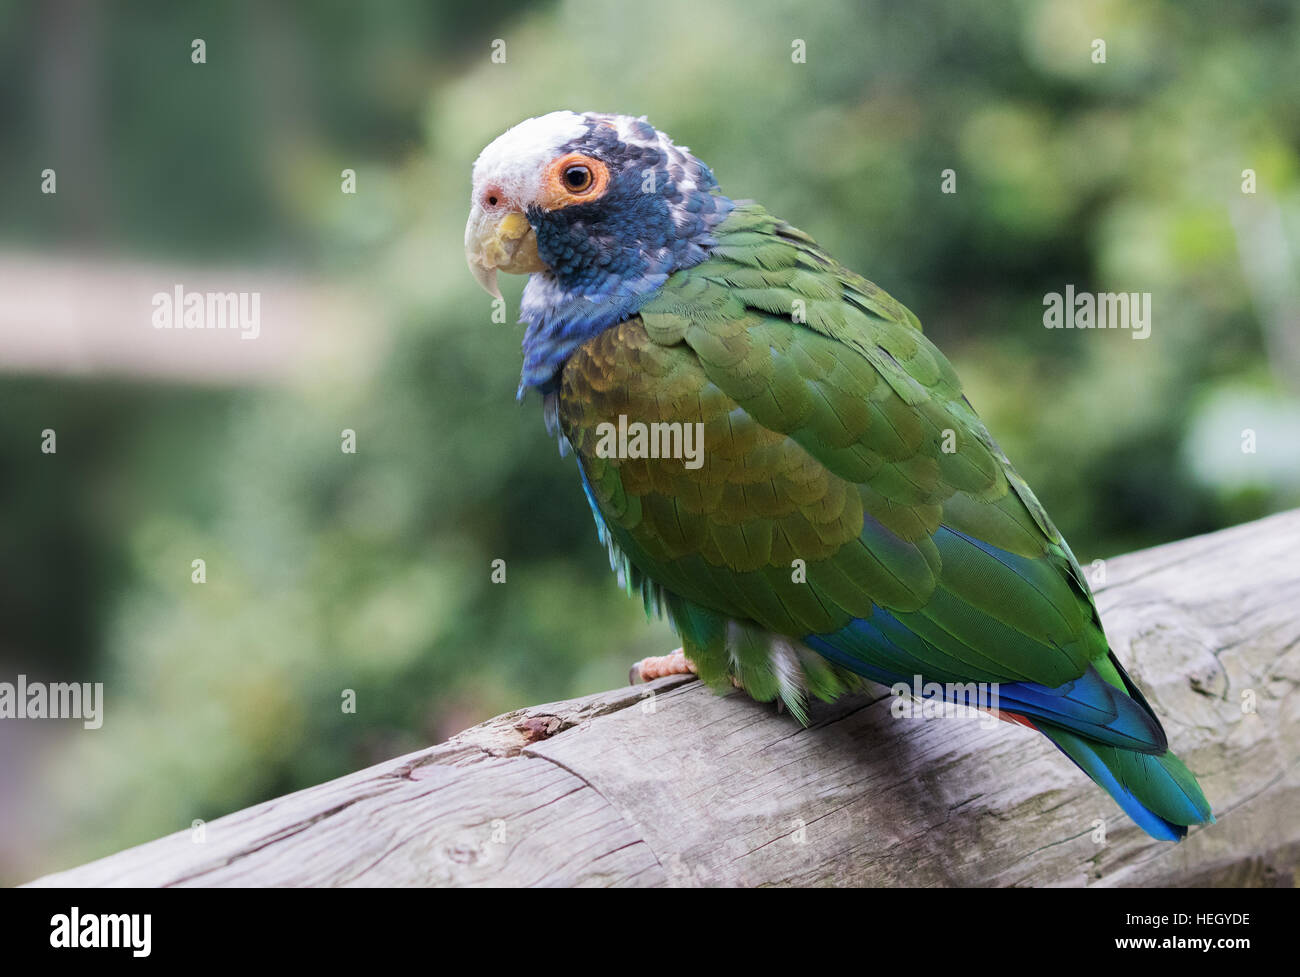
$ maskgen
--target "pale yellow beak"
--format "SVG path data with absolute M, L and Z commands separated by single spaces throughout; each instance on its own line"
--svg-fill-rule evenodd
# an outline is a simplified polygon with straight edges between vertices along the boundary
M 544 266 L 538 255 L 536 237 L 525 216 L 519 211 L 489 212 L 476 203 L 471 212 L 465 231 L 465 253 L 470 270 L 482 288 L 495 298 L 502 298 L 497 283 L 497 271 L 502 270 L 514 274 L 524 274 L 543 270 Z

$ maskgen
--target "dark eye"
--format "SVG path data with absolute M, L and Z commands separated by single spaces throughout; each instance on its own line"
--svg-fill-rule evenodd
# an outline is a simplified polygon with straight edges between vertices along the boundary
M 586 165 L 571 165 L 564 169 L 562 176 L 565 187 L 571 192 L 576 193 L 586 192 L 592 185 L 594 179 L 591 171 Z

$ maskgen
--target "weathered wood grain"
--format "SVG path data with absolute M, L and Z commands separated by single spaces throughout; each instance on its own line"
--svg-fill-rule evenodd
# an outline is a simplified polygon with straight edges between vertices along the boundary
M 1300 515 L 1299 511 L 1108 561 L 1095 589 L 1111 643 L 1163 718 L 1173 746 L 1200 778 L 1220 823 L 1196 829 L 1179 845 L 1152 841 L 1042 737 L 1025 729 L 971 719 L 893 719 L 885 690 L 816 709 L 810 729 L 738 693 L 717 697 L 690 679 L 677 678 L 506 714 L 422 751 L 206 824 L 201 842 L 189 830 L 35 882 L 42 886 L 182 885 L 339 886 L 476 885 L 1294 885 L 1300 863 L 1300 695 Z

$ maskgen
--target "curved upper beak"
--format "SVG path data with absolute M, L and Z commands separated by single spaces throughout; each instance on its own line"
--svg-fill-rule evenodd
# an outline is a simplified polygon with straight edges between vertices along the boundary
M 545 267 L 538 255 L 535 235 L 526 217 L 520 211 L 489 212 L 476 203 L 471 210 L 465 233 L 465 253 L 470 270 L 482 288 L 495 298 L 502 298 L 497 284 L 497 270 L 518 274 L 540 271 Z

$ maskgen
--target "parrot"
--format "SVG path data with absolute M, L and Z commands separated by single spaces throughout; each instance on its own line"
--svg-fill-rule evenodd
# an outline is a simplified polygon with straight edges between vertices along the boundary
M 1161 722 L 1110 647 L 1088 582 L 1068 544 L 967 400 L 951 363 L 924 335 L 918 317 L 876 285 L 840 264 L 808 235 L 751 201 L 725 196 L 709 167 L 640 116 L 558 111 L 521 121 L 485 147 L 474 163 L 464 252 L 475 280 L 498 301 L 497 272 L 528 275 L 520 302 L 523 359 L 517 399 L 537 391 L 546 428 L 576 460 L 582 488 L 621 586 L 670 623 L 683 647 L 633 667 L 643 680 L 690 672 L 721 692 L 737 686 L 759 702 L 776 702 L 806 726 L 811 699 L 830 701 L 869 682 L 923 688 L 949 702 L 973 682 L 998 689 L 996 717 L 1044 734 L 1150 836 L 1171 842 L 1215 818 L 1195 777 L 1171 750 Z

